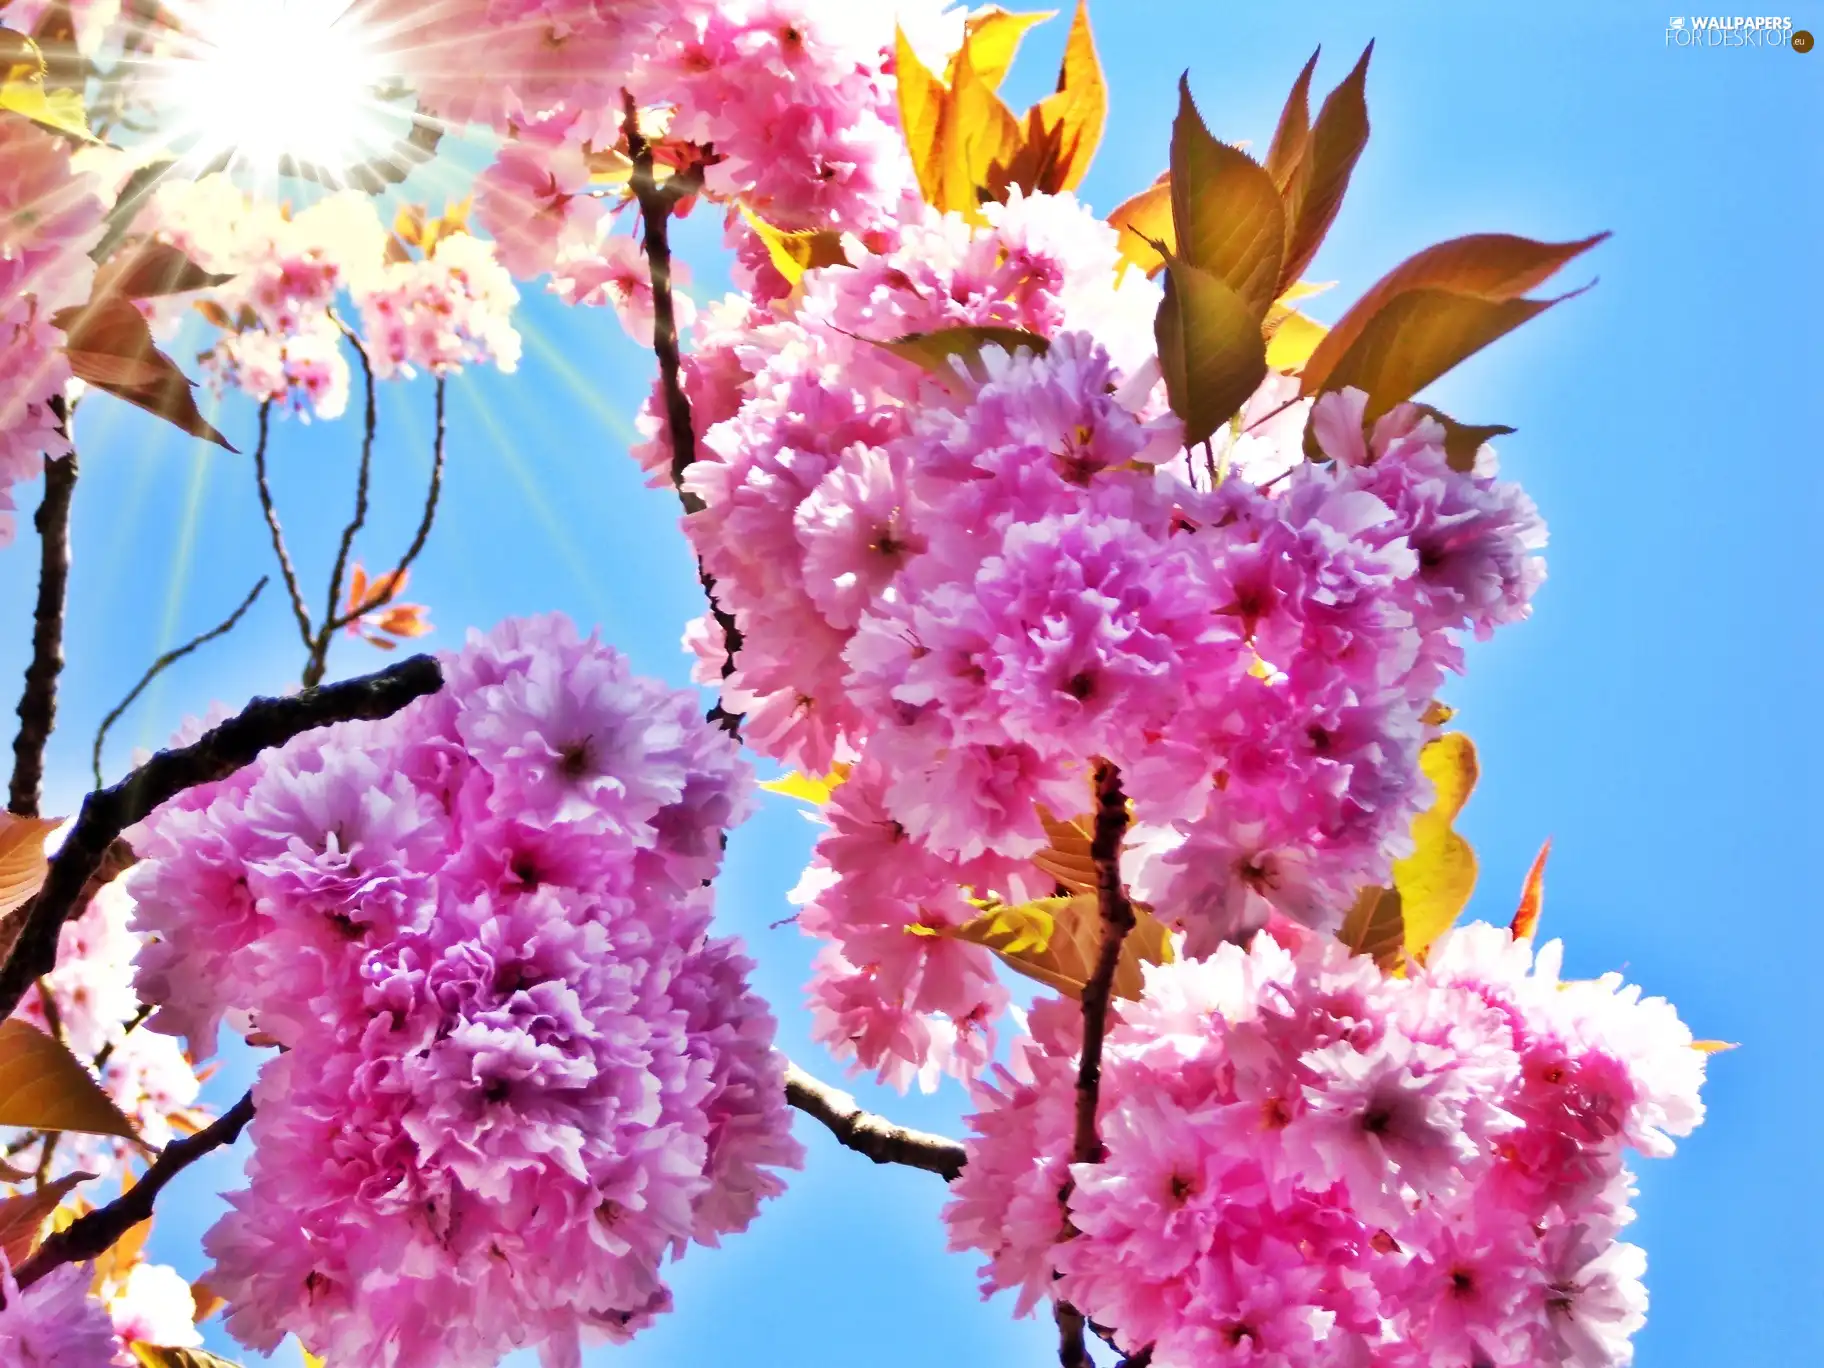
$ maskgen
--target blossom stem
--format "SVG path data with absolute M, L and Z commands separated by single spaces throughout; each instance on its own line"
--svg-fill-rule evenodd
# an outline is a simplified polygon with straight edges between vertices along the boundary
M 401 590 L 406 575 L 426 545 L 438 510 L 446 456 L 446 377 L 437 376 L 435 384 L 433 463 L 425 504 L 414 538 L 392 572 L 380 581 L 381 591 L 370 596 L 366 603 L 351 606 L 347 612 L 329 619 L 326 632 L 344 627 L 355 619 L 390 604 Z
M 64 663 L 63 644 L 66 593 L 71 558 L 69 528 L 71 503 L 78 474 L 78 459 L 73 449 L 69 454 L 46 462 L 44 496 L 34 520 L 41 539 L 40 575 L 34 616 L 33 653 L 25 672 L 23 691 L 16 711 L 21 722 L 14 743 L 15 762 L 11 778 L 8 808 L 14 815 L 38 816 L 41 798 L 45 750 L 55 722 L 58 678 Z M 60 425 L 69 422 L 60 399 L 53 399 Z
M 388 717 L 414 700 L 442 688 L 442 671 L 434 658 L 418 654 L 379 672 L 281 698 L 255 698 L 240 714 L 210 731 L 191 746 L 160 752 L 115 785 L 89 793 L 37 896 L 23 909 L 24 920 L 0 974 L 0 1019 L 10 1016 L 34 980 L 55 968 L 60 930 L 103 867 L 121 833 L 180 792 L 224 777 L 251 762 L 260 753 L 316 728 L 347 720 Z
M 653 346 L 659 367 L 671 452 L 670 478 L 687 516 L 705 509 L 702 499 L 684 486 L 685 475 L 696 458 L 694 424 L 690 401 L 682 382 L 682 363 L 673 292 L 668 224 L 677 201 L 700 185 L 700 172 L 675 175 L 661 187 L 656 180 L 653 149 L 639 129 L 637 105 L 631 93 L 624 91 L 623 130 L 632 167 L 630 184 L 639 208 L 654 302 Z M 699 580 L 711 612 L 723 636 L 724 650 L 721 679 L 728 680 L 744 640 L 739 626 L 718 600 L 715 581 L 698 557 Z M 742 716 L 727 709 L 719 698 L 707 717 L 730 735 L 738 737 Z
M 1117 766 L 1098 758 L 1094 770 L 1096 808 L 1090 853 L 1095 868 L 1102 933 L 1096 965 L 1082 993 L 1083 1044 L 1079 1063 L 1073 1157 L 1074 1163 L 1099 1163 L 1105 1155 L 1098 1133 L 1098 1108 L 1102 1053 L 1114 980 L 1124 939 L 1137 922 L 1119 870 L 1120 847 L 1128 826 L 1127 802 Z
M 136 1185 L 112 1202 L 81 1217 L 65 1229 L 48 1237 L 16 1271 L 17 1283 L 23 1290 L 63 1264 L 85 1262 L 100 1256 L 134 1226 L 152 1218 L 156 1196 L 179 1172 L 210 1152 L 233 1143 L 255 1114 L 251 1090 L 213 1124 L 191 1136 L 168 1144 Z
M 854 1097 L 812 1076 L 794 1064 L 788 1063 L 785 1080 L 787 1103 L 822 1123 L 840 1143 L 880 1164 L 897 1164 L 932 1172 L 950 1182 L 959 1176 L 967 1160 L 962 1144 L 947 1137 L 906 1128 L 862 1109 Z
M 301 680 L 306 689 L 320 684 L 326 669 L 328 653 L 337 624 L 337 611 L 341 600 L 344 578 L 355 538 L 365 524 L 368 512 L 372 457 L 377 431 L 377 409 L 376 378 L 371 359 L 352 329 L 336 318 L 337 324 L 356 353 L 362 368 L 364 380 L 363 436 L 357 477 L 355 510 L 343 531 L 331 574 L 323 622 L 309 646 L 309 655 Z
M 311 649 L 313 640 L 312 625 L 297 576 L 287 548 L 268 480 L 266 458 L 270 432 L 270 412 L 273 401 L 267 400 L 260 404 L 258 434 L 254 455 L 257 490 L 274 549 L 288 592 L 301 637 L 307 651 Z
M 270 580 L 263 575 L 234 611 L 218 625 L 192 638 L 182 645 L 159 656 L 125 697 L 106 715 L 98 728 L 92 747 L 92 769 L 95 788 L 103 787 L 101 759 L 105 738 L 109 730 L 146 688 L 162 671 L 209 642 L 225 635 L 233 629 L 261 594 Z

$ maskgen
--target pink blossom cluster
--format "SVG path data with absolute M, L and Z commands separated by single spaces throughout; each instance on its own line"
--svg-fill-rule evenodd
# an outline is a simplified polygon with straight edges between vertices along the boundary
M 4 1256 L 0 1253 L 0 1368 L 131 1368 L 139 1362 L 128 1346 L 136 1341 L 168 1348 L 199 1347 L 203 1340 L 194 1323 L 195 1303 L 191 1288 L 173 1268 L 140 1260 L 123 1276 L 96 1290 L 90 1265 L 63 1264 L 26 1289 L 20 1289 Z
M 1144 998 L 1120 1005 L 1102 1059 L 1099 1129 L 1106 1156 L 1098 1163 L 1071 1163 L 1080 1021 L 1076 1003 L 1039 1003 L 1008 1067 L 976 1085 L 967 1164 L 945 1213 L 953 1248 L 985 1252 L 984 1292 L 1017 1288 L 1021 1313 L 1054 1296 L 1068 1301 L 1131 1352 L 1149 1344 L 1160 1368 L 1274 1364 L 1284 1368 L 1605 1367 L 1631 1362 L 1630 1336 L 1644 1322 L 1643 1253 L 1616 1236 L 1632 1217 L 1625 1149 L 1662 1157 L 1700 1121 L 1704 1057 L 1671 1007 L 1613 976 L 1561 982 L 1559 944 L 1541 949 L 1480 924 L 1453 932 L 1409 979 L 1389 978 L 1333 941 L 1286 925 L 1205 958 L 1149 968 Z
M 771 1016 L 744 983 L 749 966 L 733 941 L 709 938 L 710 892 L 724 830 L 749 810 L 752 776 L 731 740 L 702 721 L 696 697 L 632 675 L 624 659 L 557 616 L 509 622 L 444 660 L 446 687 L 391 719 L 307 735 L 212 788 L 187 793 L 130 835 L 143 860 L 131 876 L 141 926 L 159 938 L 139 958 L 139 990 L 161 1007 L 152 1024 L 209 1051 L 225 1014 L 285 1049 L 259 1076 L 248 1186 L 204 1241 L 237 1338 L 267 1352 L 289 1331 L 326 1359 L 400 1368 L 465 1368 L 534 1344 L 555 1364 L 575 1364 L 582 1339 L 628 1337 L 669 1305 L 662 1260 L 745 1227 L 800 1153 L 790 1137 Z
M 195 1106 L 201 1086 L 192 1065 L 174 1038 L 134 1027 L 141 1008 L 133 987 L 134 961 L 144 940 L 130 928 L 134 905 L 118 879 L 100 888 L 81 916 L 67 921 L 61 930 L 57 966 L 27 993 L 14 1015 L 60 1037 L 77 1058 L 92 1061 L 107 1056 L 98 1073 L 103 1088 L 126 1115 L 146 1144 L 161 1149 L 181 1129 L 194 1130 L 207 1119 Z M 58 1142 L 53 1172 L 85 1171 L 103 1177 L 135 1155 L 124 1140 L 69 1133 Z M 49 989 L 49 1012 L 42 990 Z
M 700 452 L 685 482 L 707 505 L 685 527 L 744 639 L 724 691 L 755 748 L 807 774 L 854 766 L 828 810 L 831 827 L 798 894 L 803 929 L 828 940 L 811 993 L 820 1039 L 901 1085 L 934 1063 L 967 1076 L 993 1049 L 989 1028 L 1006 999 L 988 954 L 933 934 L 975 915 L 971 893 L 1014 899 L 1052 892 L 1027 861 L 1047 843 L 1040 810 L 1065 820 L 1087 810 L 1089 759 L 1113 760 L 1136 807 L 1134 890 L 1199 953 L 1260 927 L 1275 909 L 1314 927 L 1334 926 L 1362 884 L 1384 881 L 1430 791 L 1417 763 L 1435 690 L 1462 659 L 1458 637 L 1525 616 L 1545 532 L 1527 495 L 1496 477 L 1491 451 L 1471 473 L 1449 467 L 1439 424 L 1404 405 L 1360 437 L 1360 392 L 1325 397 L 1315 424 L 1327 461 L 1312 464 L 1299 451 L 1310 401 L 1286 402 L 1287 378 L 1273 375 L 1242 417 L 1259 428 L 1224 443 L 1231 469 L 1195 471 L 1163 406 L 1151 325 L 1158 294 L 1137 272 L 1119 273 L 1115 234 L 1069 197 L 1033 196 L 990 207 L 984 232 L 913 207 L 892 242 L 805 276 L 795 300 L 720 305 L 703 316 L 685 375 Z M 1020 328 L 1049 341 L 924 370 L 878 342 L 975 324 Z M 721 634 L 707 621 L 690 632 L 704 683 L 721 677 Z M 653 438 L 635 454 L 661 479 L 671 445 L 657 419 L 646 419 Z
M 332 419 L 346 411 L 352 370 L 342 344 L 345 335 L 360 342 L 379 377 L 410 376 L 417 368 L 443 375 L 469 364 L 491 363 L 511 372 L 520 356 L 520 339 L 509 319 L 519 297 L 491 244 L 462 232 L 439 239 L 429 259 L 399 259 L 370 197 L 350 190 L 328 195 L 297 211 L 248 195 L 223 174 L 163 184 L 135 226 L 179 247 L 203 269 L 234 277 L 211 291 L 202 307 L 221 330 L 213 347 L 199 359 L 217 393 L 230 387 L 293 412 Z M 191 311 L 195 298 L 188 296 L 164 306 L 168 322 Z M 344 293 L 352 303 L 358 326 L 334 312 Z
M 63 394 L 72 373 L 61 349 L 65 338 L 50 322 L 59 311 L 87 301 L 95 267 L 88 255 L 102 232 L 103 205 L 92 177 L 72 168 L 69 143 L 18 115 L 0 109 L 0 547 L 14 537 L 12 485 L 35 478 L 45 458 L 65 456 L 72 449 L 49 403 Z

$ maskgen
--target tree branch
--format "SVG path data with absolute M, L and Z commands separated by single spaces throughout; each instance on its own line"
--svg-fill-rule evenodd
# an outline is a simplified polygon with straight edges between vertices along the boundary
M 87 1262 L 101 1255 L 134 1226 L 152 1218 L 155 1199 L 172 1178 L 206 1154 L 233 1143 L 255 1115 L 251 1091 L 212 1124 L 194 1135 L 168 1144 L 138 1183 L 112 1202 L 81 1217 L 65 1229 L 46 1238 L 35 1253 L 16 1269 L 17 1285 L 25 1289 L 63 1264 Z
M 266 462 L 272 401 L 268 400 L 260 404 L 258 435 L 254 456 L 258 494 L 303 643 L 308 651 L 313 646 L 313 629 L 296 572 L 288 552 L 267 477 Z
M 644 249 L 647 257 L 654 301 L 653 347 L 658 360 L 668 433 L 672 449 L 671 480 L 687 517 L 706 508 L 701 498 L 685 487 L 685 475 L 697 457 L 692 409 L 682 383 L 680 346 L 673 293 L 668 223 L 677 202 L 701 187 L 701 169 L 674 175 L 661 186 L 656 178 L 653 150 L 638 127 L 637 107 L 631 92 L 623 91 L 624 111 L 623 130 L 632 167 L 629 183 L 640 209 Z M 699 580 L 711 612 L 723 636 L 724 654 L 721 677 L 725 682 L 732 673 L 744 639 L 739 626 L 718 600 L 715 581 L 698 557 Z M 728 711 L 719 697 L 707 718 L 737 738 L 742 715 Z
M 0 1019 L 10 1016 L 34 978 L 55 968 L 59 932 L 123 831 L 184 790 L 225 777 L 251 762 L 258 754 L 315 728 L 343 721 L 391 716 L 416 698 L 438 691 L 443 683 L 440 667 L 432 657 L 418 654 L 379 672 L 281 698 L 255 698 L 239 715 L 219 725 L 190 746 L 158 753 L 114 786 L 90 793 L 29 910 L 0 976 Z
M 854 1097 L 812 1076 L 794 1064 L 788 1063 L 785 1083 L 788 1104 L 821 1122 L 840 1143 L 879 1164 L 898 1164 L 934 1173 L 950 1182 L 959 1176 L 967 1160 L 963 1146 L 950 1138 L 897 1125 L 880 1116 L 863 1110 Z
M 1074 1164 L 1099 1164 L 1106 1155 L 1098 1133 L 1099 1093 L 1102 1055 L 1114 979 L 1124 939 L 1137 921 L 1119 870 L 1121 847 L 1130 819 L 1118 768 L 1100 757 L 1094 762 L 1093 779 L 1096 804 L 1090 851 L 1095 871 L 1102 932 L 1097 961 L 1082 994 L 1083 1042 L 1079 1062 L 1072 1158 Z M 1085 1340 L 1085 1317 L 1069 1303 L 1060 1300 L 1055 1307 L 1061 1368 L 1093 1368 Z M 1060 1239 L 1072 1239 L 1076 1232 L 1066 1210 Z M 1070 1183 L 1059 1196 L 1061 1205 L 1068 1202 Z
M 351 328 L 337 319 L 338 326 L 357 354 L 364 374 L 364 426 L 357 481 L 355 510 L 341 537 L 331 575 L 323 623 L 311 647 L 301 681 L 307 688 L 319 685 L 324 674 L 341 598 L 343 581 L 355 537 L 364 525 L 368 514 L 371 463 L 377 428 L 376 379 L 370 357 Z
M 365 604 L 354 605 L 345 613 L 331 617 L 326 630 L 333 631 L 346 626 L 357 618 L 387 605 L 397 597 L 406 574 L 426 545 L 438 509 L 446 455 L 446 378 L 438 375 L 435 386 L 433 466 L 423 513 L 413 540 L 390 576 L 377 582 L 386 586 L 385 593 L 373 595 Z
M 1097 962 L 1082 995 L 1083 1044 L 1079 1063 L 1073 1156 L 1074 1163 L 1100 1163 L 1105 1154 L 1098 1134 L 1098 1111 L 1102 1053 L 1113 983 L 1124 938 L 1137 922 L 1119 870 L 1120 849 L 1128 824 L 1128 809 L 1117 766 L 1098 758 L 1094 770 L 1096 805 L 1090 855 L 1095 866 L 1102 933 Z
M 44 752 L 55 723 L 57 681 L 63 665 L 63 630 L 70 559 L 69 518 L 78 471 L 77 457 L 73 449 L 68 455 L 45 462 L 45 491 L 34 521 L 41 540 L 41 558 L 37 599 L 34 614 L 33 654 L 25 672 L 24 685 L 17 712 L 21 723 L 14 744 L 15 759 L 9 794 L 9 811 L 22 816 L 38 816 L 44 768 Z M 60 398 L 52 401 L 61 426 L 67 426 L 68 418 Z
M 101 757 L 106 734 L 156 676 L 172 664 L 190 654 L 205 644 L 226 634 L 234 628 L 256 600 L 268 583 L 268 577 L 262 576 L 238 607 L 220 624 L 157 658 L 132 689 L 113 710 L 108 713 L 99 726 L 92 747 L 92 769 L 95 788 L 100 789 L 104 783 L 101 768 Z

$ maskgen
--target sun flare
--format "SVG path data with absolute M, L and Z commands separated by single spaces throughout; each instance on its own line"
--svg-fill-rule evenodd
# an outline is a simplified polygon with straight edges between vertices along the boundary
M 166 140 L 173 150 L 205 162 L 227 157 L 257 174 L 275 175 L 293 163 L 311 165 L 333 174 L 381 151 L 390 142 L 391 108 L 376 96 L 388 76 L 379 46 L 352 0 L 194 0 L 172 7 L 185 35 L 158 73 L 158 102 Z

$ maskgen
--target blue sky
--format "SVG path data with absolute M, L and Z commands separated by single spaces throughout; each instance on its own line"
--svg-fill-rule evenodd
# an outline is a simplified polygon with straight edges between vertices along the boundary
M 1824 1361 L 1824 1152 L 1816 998 L 1821 899 L 1811 856 L 1820 819 L 1817 523 L 1824 424 L 1824 54 L 1774 49 L 1668 49 L 1666 4 L 1331 4 L 1099 3 L 1091 9 L 1114 94 L 1109 134 L 1083 193 L 1104 211 L 1161 170 L 1181 67 L 1216 133 L 1264 147 L 1290 79 L 1322 42 L 1321 91 L 1375 38 L 1369 97 L 1375 133 L 1312 278 L 1342 282 L 1312 310 L 1326 318 L 1411 250 L 1466 231 L 1497 229 L 1559 239 L 1614 232 L 1566 275 L 1601 284 L 1462 367 L 1432 392 L 1448 411 L 1519 428 L 1500 444 L 1505 472 L 1527 484 L 1551 526 L 1550 574 L 1532 620 L 1471 651 L 1471 672 L 1447 691 L 1481 750 L 1484 779 L 1459 824 L 1480 851 L 1483 874 L 1471 914 L 1507 917 L 1532 852 L 1552 835 L 1544 929 L 1567 939 L 1571 973 L 1616 969 L 1675 1002 L 1698 1034 L 1743 1044 L 1712 1063 L 1708 1123 L 1670 1160 L 1643 1164 L 1634 1239 L 1648 1248 L 1652 1316 L 1637 1345 L 1642 1368 L 1756 1368 Z M 528 353 L 517 377 L 473 376 L 454 386 L 445 508 L 409 595 L 431 605 L 437 648 L 508 615 L 560 609 L 601 630 L 646 672 L 684 683 L 678 631 L 700 605 L 669 492 L 645 490 L 623 447 L 653 365 L 604 314 L 572 315 L 536 296 L 521 311 Z M 944 1254 L 937 1179 L 869 1165 L 801 1122 L 810 1164 L 752 1231 L 675 1268 L 678 1311 L 602 1365 L 804 1364 L 1051 1363 L 1051 1329 L 976 1298 L 972 1259 Z M 199 447 L 104 399 L 84 408 L 67 672 L 49 794 L 58 811 L 79 801 L 95 724 L 157 652 L 222 618 L 269 564 L 247 459 Z M 719 899 L 724 926 L 747 937 L 791 1054 L 828 1077 L 837 1072 L 808 1041 L 800 997 L 812 944 L 777 922 L 814 836 L 794 805 L 780 798 L 734 836 Z M 168 674 L 119 728 L 108 772 L 217 698 L 234 704 L 296 678 L 300 652 L 280 595 L 271 591 L 239 631 Z M 346 423 L 281 427 L 274 459 L 277 494 L 308 581 L 320 584 L 350 501 L 356 431 Z M 387 389 L 367 561 L 390 562 L 407 540 L 428 466 L 430 387 Z M 166 1193 L 153 1251 L 194 1275 L 196 1241 L 240 1161 L 225 1154 Z M 0 560 L 0 682 L 19 678 L 34 556 L 28 535 Z M 1050 85 L 1062 23 L 1035 33 L 1009 87 L 1016 108 Z M 956 1131 L 960 1093 L 902 1099 L 857 1085 L 868 1101 L 911 1123 Z M 702 286 L 721 277 L 707 214 L 684 235 Z M 332 657 L 332 676 L 385 664 L 381 654 L 350 639 Z M 230 402 L 218 421 L 245 447 L 252 410 Z M 215 1090 L 224 1106 L 248 1075 L 237 1059 Z M 1824 4 L 1794 23 L 1824 31 Z

